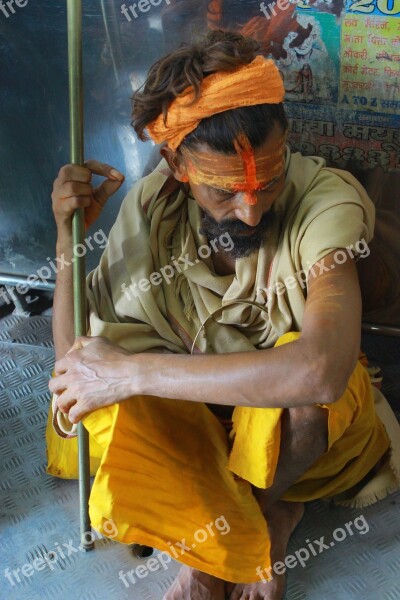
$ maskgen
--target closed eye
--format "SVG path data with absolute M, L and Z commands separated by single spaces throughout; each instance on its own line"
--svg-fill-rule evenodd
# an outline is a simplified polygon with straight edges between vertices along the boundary
M 219 188 L 214 188 L 212 189 L 218 193 L 218 194 L 231 195 L 234 193 L 232 190 L 230 190 Z
M 236 192 L 233 191 L 220 188 L 211 188 L 214 193 L 215 193 L 219 200 L 224 201 L 228 200 L 232 198 L 233 198 L 236 193 Z
M 278 182 L 280 177 L 278 176 L 271 181 L 263 188 L 259 191 L 264 191 L 269 189 L 270 188 L 271 188 Z

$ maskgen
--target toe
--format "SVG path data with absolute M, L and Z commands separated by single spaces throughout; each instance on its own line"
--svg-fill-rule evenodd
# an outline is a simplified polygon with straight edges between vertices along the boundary
M 237 585 L 236 585 L 231 592 L 231 595 L 229 596 L 229 600 L 242 600 L 242 596 L 243 586 Z
M 225 593 L 227 598 L 231 598 L 231 594 L 237 584 L 230 582 L 226 582 L 225 585 Z

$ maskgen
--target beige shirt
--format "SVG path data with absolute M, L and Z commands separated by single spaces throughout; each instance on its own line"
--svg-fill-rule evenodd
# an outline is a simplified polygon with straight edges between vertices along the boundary
M 212 256 L 202 258 L 198 250 L 209 242 L 200 232 L 200 209 L 193 197 L 188 196 L 172 176 L 165 161 L 161 161 L 154 172 L 137 182 L 124 199 L 99 265 L 87 278 L 87 292 L 91 335 L 104 335 L 132 352 L 159 350 L 182 353 L 192 352 L 227 352 L 270 348 L 283 333 L 301 330 L 307 292 L 305 278 L 309 268 L 335 249 L 344 249 L 338 257 L 342 262 L 347 256 L 357 256 L 357 248 L 364 251 L 373 234 L 375 212 L 373 204 L 364 189 L 352 175 L 345 171 L 326 168 L 324 159 L 317 157 L 304 157 L 288 150 L 286 160 L 286 181 L 284 189 L 272 208 L 274 214 L 265 245 L 252 256 L 236 260 L 236 274 L 217 275 L 213 267 Z

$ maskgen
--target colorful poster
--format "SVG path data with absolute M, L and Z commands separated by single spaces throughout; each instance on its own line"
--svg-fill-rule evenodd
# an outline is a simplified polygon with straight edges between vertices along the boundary
M 339 65 L 339 54 L 340 36 L 335 17 L 330 14 L 319 14 L 313 11 L 299 12 L 295 22 L 296 26 L 300 25 L 303 31 L 310 32 L 300 45 L 296 43 L 299 34 L 295 30 L 289 31 L 283 41 L 283 49 L 286 56 L 277 61 L 278 66 L 284 78 L 286 93 L 286 100 L 298 102 L 309 102 L 321 104 L 336 104 L 338 97 Z
M 347 0 L 346 5 L 346 12 L 350 13 L 367 15 L 390 16 L 388 17 L 400 16 L 400 0 Z
M 397 114 L 400 109 L 400 21 L 390 18 L 360 15 L 354 16 L 346 15 L 343 20 L 342 27 L 342 53 L 340 84 L 340 105 L 357 110 L 371 110 L 375 112 Z
M 262 53 L 276 62 L 283 77 L 286 92 L 285 107 L 290 119 L 290 141 L 292 148 L 306 155 L 317 155 L 326 159 L 330 165 L 365 172 L 377 168 L 387 172 L 400 171 L 400 0 L 262 0 L 171 0 L 162 19 L 171 21 L 171 44 L 177 45 L 176 34 L 192 36 L 191 29 L 193 23 L 199 28 L 233 30 L 257 40 Z M 180 10 L 184 3 L 185 11 Z M 180 20 L 177 25 L 176 14 Z

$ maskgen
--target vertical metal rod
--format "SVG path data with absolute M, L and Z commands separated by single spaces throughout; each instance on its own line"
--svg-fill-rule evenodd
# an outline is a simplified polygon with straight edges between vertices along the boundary
M 82 0 L 67 0 L 68 52 L 69 82 L 70 130 L 70 161 L 74 164 L 83 165 L 84 159 L 83 114 L 83 86 L 82 63 Z M 81 548 L 87 551 L 94 548 L 91 534 L 91 527 L 88 506 L 90 491 L 90 472 L 89 439 L 88 433 L 83 424 L 79 422 L 78 429 L 79 476 L 80 522 Z M 75 256 L 73 264 L 74 318 L 75 324 L 75 336 L 87 336 L 86 319 L 86 269 L 84 256 Z M 73 244 L 74 248 L 84 242 L 85 233 L 84 216 L 84 209 L 80 208 L 75 211 L 72 222 Z

